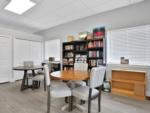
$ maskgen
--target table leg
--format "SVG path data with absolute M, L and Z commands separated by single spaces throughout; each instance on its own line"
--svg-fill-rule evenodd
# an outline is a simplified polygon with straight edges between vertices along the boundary
M 32 75 L 35 76 L 35 72 L 36 71 L 32 70 Z
M 46 91 L 46 79 L 44 74 L 44 91 Z
M 21 86 L 21 90 L 22 92 L 25 88 L 25 82 L 27 74 L 27 70 L 24 70 L 24 74 Z

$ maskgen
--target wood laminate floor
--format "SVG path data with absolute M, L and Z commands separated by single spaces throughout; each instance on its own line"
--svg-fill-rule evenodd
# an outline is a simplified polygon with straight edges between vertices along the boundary
M 31 89 L 26 90 L 22 92 L 20 92 L 20 88 L 21 82 L 16 82 L 14 83 L 0 84 L 0 113 L 46 113 L 46 101 L 47 97 L 46 92 L 43 91 L 43 88 L 36 90 L 32 91 Z M 102 96 L 102 109 L 101 113 L 150 113 L 150 101 L 146 100 L 144 101 L 136 100 L 128 98 L 122 97 L 117 96 L 106 93 L 103 93 Z M 64 99 L 52 99 L 51 113 L 68 113 L 68 111 L 61 111 L 61 106 L 63 106 L 65 104 Z M 92 103 L 92 113 L 96 113 L 97 111 L 97 100 L 94 100 Z M 77 109 L 74 109 L 71 113 L 83 113 Z M 87 103 L 83 106 L 86 107 L 87 107 Z M 41 84 L 41 87 L 43 87 L 43 84 Z M 87 112 L 86 110 L 85 113 Z

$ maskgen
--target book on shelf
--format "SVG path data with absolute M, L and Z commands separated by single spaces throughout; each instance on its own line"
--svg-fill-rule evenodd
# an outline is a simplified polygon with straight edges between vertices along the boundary
M 96 51 L 89 51 L 89 58 L 93 58 L 91 57 L 98 58 L 102 58 L 103 56 L 103 52 L 102 52 L 98 50 Z
M 73 58 L 68 58 L 70 59 L 63 59 L 63 64 L 66 65 L 73 65 L 74 63 L 74 62 Z
M 73 45 L 65 45 L 65 50 L 73 50 L 74 49 Z
M 88 44 L 88 48 L 94 48 L 103 47 L 103 41 L 95 41 L 93 42 L 89 42 Z
M 78 63 L 86 63 L 87 61 L 87 55 L 83 55 L 77 54 L 75 58 L 75 62 Z
M 65 52 L 65 57 L 74 57 L 74 53 L 72 52 L 67 52 L 66 54 Z
M 90 67 L 94 67 L 99 66 L 103 64 L 103 60 L 101 59 L 97 60 L 89 60 L 89 65 Z
M 82 45 L 76 45 L 76 51 L 82 51 L 87 49 L 86 45 L 84 44 Z

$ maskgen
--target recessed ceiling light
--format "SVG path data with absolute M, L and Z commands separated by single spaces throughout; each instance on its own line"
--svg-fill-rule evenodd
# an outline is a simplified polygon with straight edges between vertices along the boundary
M 29 0 L 11 0 L 9 4 L 5 7 L 5 10 L 7 10 L 14 13 L 21 15 L 22 14 L 31 8 L 36 5 L 35 3 Z

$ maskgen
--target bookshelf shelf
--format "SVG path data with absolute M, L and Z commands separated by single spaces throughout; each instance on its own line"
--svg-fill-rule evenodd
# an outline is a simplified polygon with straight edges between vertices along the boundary
M 74 50 L 63 50 L 63 52 L 74 52 Z
M 86 40 L 89 42 L 92 41 L 90 42 L 95 41 L 103 41 L 103 38 L 99 38 L 101 39 L 90 39 Z
M 88 51 L 86 50 L 81 50 L 77 51 L 73 51 L 76 53 L 84 53 Z
M 88 57 L 88 59 L 104 59 L 101 57 Z
M 103 47 L 96 47 L 94 48 L 88 48 L 88 50 L 103 50 Z

